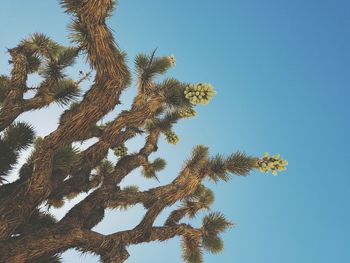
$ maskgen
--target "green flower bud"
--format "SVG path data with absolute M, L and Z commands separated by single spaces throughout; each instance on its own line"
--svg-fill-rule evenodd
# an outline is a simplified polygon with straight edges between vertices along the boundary
M 185 98 L 189 100 L 192 104 L 196 105 L 197 104 L 202 104 L 206 105 L 211 99 L 214 94 L 215 96 L 215 93 L 214 88 L 209 84 L 203 83 L 199 83 L 195 85 L 191 84 L 186 87 L 184 92 L 185 96 Z
M 174 145 L 178 143 L 179 139 L 179 138 L 173 131 L 169 130 L 169 131 L 164 132 L 165 137 L 166 135 L 166 141 L 167 139 L 168 143 L 173 144 L 174 144 Z

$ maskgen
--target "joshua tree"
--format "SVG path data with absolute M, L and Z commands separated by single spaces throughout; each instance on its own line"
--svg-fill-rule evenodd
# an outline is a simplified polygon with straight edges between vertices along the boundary
M 135 59 L 137 94 L 129 110 L 125 110 L 103 125 L 97 123 L 117 106 L 121 94 L 131 83 L 131 75 L 125 60 L 126 55 L 118 49 L 105 20 L 111 15 L 115 5 L 114 0 L 61 0 L 64 11 L 72 16 L 71 31 L 72 47 L 64 47 L 42 34 L 36 33 L 23 40 L 15 47 L 8 50 L 11 57 L 12 72 L 8 76 L 1 76 L 0 83 L 0 262 L 60 262 L 59 254 L 70 248 L 99 255 L 103 262 L 124 262 L 128 257 L 127 246 L 156 240 L 163 241 L 178 236 L 182 237 L 183 259 L 187 262 L 202 262 L 202 249 L 216 254 L 223 249 L 223 242 L 220 238 L 220 233 L 233 225 L 220 212 L 210 212 L 203 218 L 201 227 L 180 223 L 184 217 L 193 217 L 200 211 L 209 209 L 214 197 L 213 192 L 203 184 L 206 179 L 214 181 L 228 181 L 230 174 L 245 176 L 253 169 L 275 173 L 284 169 L 287 163 L 277 155 L 270 157 L 267 153 L 263 158 L 253 157 L 237 152 L 225 157 L 221 155 L 209 155 L 207 147 L 201 145 L 194 147 L 192 154 L 185 162 L 182 169 L 171 183 L 140 192 L 136 186 L 120 187 L 122 180 L 134 169 L 141 167 L 143 177 L 157 179 L 156 172 L 165 167 L 165 161 L 159 158 L 151 160 L 150 155 L 158 149 L 157 142 L 163 134 L 169 143 L 176 144 L 179 139 L 171 128 L 178 120 L 195 116 L 195 105 L 207 104 L 215 93 L 212 85 L 204 83 L 183 83 L 170 77 L 158 83 L 156 78 L 175 65 L 175 56 L 157 56 L 155 52 L 149 55 L 139 54 Z M 105 235 L 92 230 L 103 218 L 105 209 L 127 208 L 136 204 L 142 204 L 146 210 L 143 219 L 132 229 Z M 34 128 L 29 124 L 16 120 L 22 113 L 43 108 L 53 103 L 58 103 L 64 106 L 70 105 L 61 115 L 57 129 L 43 138 L 35 136 Z M 90 73 L 82 73 L 80 79 L 74 80 L 67 77 L 64 70 L 73 64 L 76 57 L 85 55 L 90 66 L 93 83 L 83 95 L 79 89 L 80 83 L 86 79 Z M 42 208 L 59 207 L 82 192 L 90 192 L 88 196 L 73 207 L 59 222 Z M 12 171 L 22 150 L 32 146 L 31 153 L 19 170 L 17 179 L 10 180 L 8 176 Z M 145 142 L 136 153 L 129 153 L 124 143 L 139 134 L 145 134 Z M 155 227 L 154 222 L 163 209 L 178 203 L 163 225 Z M 27 76 L 34 73 L 39 73 L 43 80 L 37 87 L 28 87 Z M 75 144 L 95 137 L 97 142 L 82 151 Z M 118 160 L 115 164 L 106 159 L 109 150 L 113 151 Z M 35 95 L 28 96 L 29 91 Z

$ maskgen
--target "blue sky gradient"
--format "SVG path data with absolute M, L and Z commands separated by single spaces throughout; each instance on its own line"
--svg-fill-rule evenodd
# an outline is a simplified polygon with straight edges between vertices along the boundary
M 159 153 L 153 156 L 164 156 L 168 161 L 168 166 L 160 175 L 161 184 L 171 181 L 194 145 L 203 144 L 210 146 L 211 152 L 228 154 L 237 150 L 242 150 L 249 154 L 260 156 L 266 151 L 280 154 L 289 161 L 288 170 L 276 177 L 253 173 L 247 178 L 233 177 L 229 183 L 209 184 L 216 193 L 216 200 L 213 209 L 221 211 L 237 225 L 224 235 L 225 251 L 218 255 L 205 254 L 205 262 L 265 263 L 350 262 L 349 190 L 350 134 L 349 114 L 350 52 L 350 2 L 346 0 L 232 0 L 208 1 L 120 0 L 115 14 L 109 23 L 120 47 L 127 52 L 131 68 L 135 55 L 140 52 L 149 53 L 156 47 L 158 54 L 175 54 L 178 66 L 167 74 L 186 82 L 210 82 L 216 87 L 217 94 L 207 107 L 198 107 L 198 117 L 180 122 L 175 128 L 182 141 L 175 147 L 161 140 Z M 0 12 L 0 56 L 0 74 L 9 73 L 7 48 L 15 46 L 19 40 L 33 32 L 43 32 L 62 44 L 67 44 L 69 16 L 64 14 L 57 1 L 38 1 L 2 0 Z M 131 247 L 129 262 L 181 262 L 179 239 Z M 104 221 L 94 229 L 106 233 L 135 226 L 144 213 L 141 207 L 136 207 L 126 213 L 109 211 Z M 25 114 L 20 118 L 32 122 L 41 136 L 55 129 L 61 107 L 51 106 L 43 111 Z M 64 254 L 65 262 L 97 263 L 99 258 L 88 255 L 79 256 L 71 251 Z M 159 184 L 143 180 L 137 171 L 125 180 L 124 185 L 139 183 L 142 190 Z M 69 72 L 76 78 L 79 69 L 86 69 L 81 59 Z M 122 96 L 122 101 L 128 104 L 136 90 L 132 88 Z M 129 148 L 135 150 L 142 144 L 142 137 L 128 143 Z M 58 218 L 63 215 L 66 208 L 60 211 L 53 211 Z M 165 212 L 157 222 L 161 223 L 166 216 Z

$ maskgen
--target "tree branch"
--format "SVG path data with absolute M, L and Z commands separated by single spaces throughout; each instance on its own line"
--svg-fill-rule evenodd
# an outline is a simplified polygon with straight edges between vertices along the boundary
M 76 112 L 67 120 L 60 124 L 57 130 L 46 137 L 39 150 L 38 157 L 34 163 L 33 174 L 29 182 L 25 187 L 21 187 L 18 192 L 13 193 L 10 197 L 3 200 L 0 209 L 0 240 L 10 236 L 14 229 L 26 219 L 35 207 L 48 197 L 52 190 L 49 186 L 49 180 L 52 168 L 52 158 L 55 150 L 61 146 L 73 142 L 80 133 L 81 130 L 87 130 L 114 107 L 118 103 L 120 93 L 127 86 L 129 79 L 129 72 L 124 62 L 121 58 L 120 52 L 116 49 L 113 38 L 110 31 L 104 23 L 97 24 L 96 13 L 100 12 L 106 1 L 85 1 L 84 7 L 79 15 L 82 24 L 86 29 L 91 40 L 86 48 L 90 60 L 96 71 L 95 83 L 85 95 Z M 11 205 L 14 201 L 23 207 L 15 207 Z M 105 12 L 105 16 L 109 15 Z

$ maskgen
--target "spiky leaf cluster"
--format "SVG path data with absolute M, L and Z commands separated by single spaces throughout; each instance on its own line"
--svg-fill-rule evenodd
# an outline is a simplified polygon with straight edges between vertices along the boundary
M 191 201 L 202 204 L 204 208 L 209 208 L 210 206 L 214 201 L 214 194 L 212 190 L 208 188 L 201 184 L 202 185 L 199 185 L 193 194 L 190 198 Z
M 182 239 L 182 256 L 184 261 L 188 263 L 202 263 L 203 261 L 203 257 L 201 249 L 200 239 L 199 237 L 191 236 L 184 236 Z
M 202 245 L 204 249 L 211 253 L 219 253 L 223 251 L 224 247 L 224 243 L 222 239 L 219 236 L 215 235 L 207 235 L 203 237 L 202 241 Z
M 32 73 L 37 72 L 46 79 L 60 79 L 65 77 L 64 70 L 67 67 L 72 66 L 75 62 L 75 60 L 79 53 L 79 49 L 74 47 L 65 47 L 55 42 L 45 35 L 40 33 L 34 33 L 34 34 L 25 39 L 21 41 L 20 45 L 16 48 L 11 50 L 10 52 L 20 52 L 26 56 L 26 61 L 27 69 L 28 73 Z
M 142 174 L 145 178 L 154 178 L 158 180 L 159 181 L 155 173 L 164 169 L 166 165 L 166 161 L 164 159 L 160 158 L 156 158 L 152 163 L 148 163 L 147 165 L 143 165 Z
M 78 44 L 77 48 L 61 46 L 43 34 L 35 34 L 21 42 L 19 46 L 9 51 L 15 66 L 22 65 L 19 76 L 38 72 L 45 79 L 38 87 L 30 88 L 23 85 L 23 91 L 37 90 L 33 97 L 24 102 L 38 102 L 32 109 L 42 108 L 54 101 L 65 106 L 80 95 L 78 87 L 81 80 L 76 82 L 66 78 L 65 69 L 73 64 L 80 51 L 87 52 L 90 65 L 97 72 L 94 83 L 80 104 L 74 103 L 62 114 L 58 130 L 46 138 L 51 151 L 50 138 L 71 138 L 53 147 L 54 152 L 50 152 L 50 166 L 47 173 L 52 172 L 48 179 L 53 181 L 41 180 L 42 185 L 49 186 L 48 197 L 35 192 L 33 196 L 28 193 L 30 203 L 40 202 L 58 208 L 63 206 L 65 201 L 63 194 L 68 200 L 76 197 L 80 192 L 99 187 L 95 192 L 71 210 L 68 217 L 73 216 L 74 227 L 79 225 L 81 217 L 85 217 L 81 226 L 87 231 L 103 219 L 108 202 L 105 198 L 117 194 L 111 206 L 126 209 L 137 203 L 143 203 L 148 210 L 141 225 L 135 228 L 137 236 L 125 234 L 115 249 L 113 242 L 105 239 L 107 243 L 92 252 L 98 251 L 103 262 L 122 261 L 114 257 L 119 247 L 125 251 L 125 246 L 141 240 L 148 241 L 152 239 L 167 240 L 168 230 L 171 236 L 182 235 L 183 259 L 188 263 L 202 263 L 202 248 L 212 253 L 217 253 L 223 250 L 224 244 L 219 234 L 233 225 L 220 213 L 211 213 L 203 218 L 202 228 L 195 228 L 188 224 L 179 224 L 184 216 L 195 217 L 199 211 L 209 208 L 214 201 L 214 193 L 201 183 L 207 176 L 215 182 L 229 179 L 229 173 L 246 176 L 254 167 L 264 172 L 284 170 L 287 162 L 278 156 L 257 159 L 238 152 L 226 157 L 219 155 L 213 157 L 209 156 L 207 147 L 200 145 L 195 148 L 179 176 L 168 185 L 140 193 L 137 186 L 128 186 L 120 190 L 118 184 L 129 172 L 142 166 L 142 174 L 147 178 L 157 178 L 156 172 L 164 169 L 166 162 L 159 157 L 152 162 L 148 161 L 150 152 L 157 151 L 157 139 L 150 134 L 145 145 L 140 151 L 118 161 L 116 165 L 106 159 L 107 149 L 113 145 L 114 135 L 126 140 L 138 133 L 156 131 L 157 137 L 161 131 L 169 143 L 176 145 L 180 138 L 172 131 L 173 126 L 178 120 L 195 116 L 194 105 L 207 104 L 215 94 L 213 86 L 206 83 L 190 84 L 182 83 L 175 79 L 166 79 L 161 83 L 156 82 L 155 77 L 165 73 L 169 68 L 176 66 L 175 55 L 156 57 L 154 52 L 150 55 L 139 54 L 135 60 L 138 83 L 138 92 L 127 118 L 117 118 L 103 127 L 95 125 L 97 120 L 114 107 L 118 100 L 119 92 L 128 85 L 130 78 L 127 68 L 117 62 L 125 60 L 126 54 L 118 50 L 111 33 L 106 26 L 105 19 L 110 16 L 115 6 L 115 0 L 92 1 L 80 0 L 60 0 L 67 12 L 73 14 L 72 33 L 72 41 Z M 18 152 L 32 143 L 35 134 L 30 134 L 31 127 L 22 124 L 15 124 L 8 127 L 0 137 L 0 182 L 18 158 Z M 40 174 L 40 153 L 44 152 L 43 139 L 38 138 L 34 146 L 34 150 L 20 170 L 20 178 L 24 183 L 33 173 L 34 159 L 36 171 L 35 175 Z M 89 102 L 99 89 L 113 95 L 116 100 L 106 100 L 110 106 L 100 112 L 95 104 L 87 110 Z M 177 202 L 181 202 L 180 207 L 171 213 L 164 225 L 165 229 L 158 228 L 152 233 L 154 220 L 164 208 Z M 1 76 L 0 81 L 0 104 L 8 99 L 9 91 L 13 90 L 12 77 Z M 101 140 L 80 155 L 77 149 L 70 145 L 74 142 L 100 136 Z M 21 228 L 39 227 L 50 227 L 50 217 L 41 218 L 31 223 L 27 216 Z M 58 194 L 53 191 L 56 185 L 65 187 L 72 179 L 81 179 L 82 186 L 74 184 Z M 113 149 L 115 156 L 122 157 L 128 154 L 128 148 L 122 143 Z M 38 262 L 58 262 L 59 258 L 54 254 L 46 255 L 34 259 Z M 96 115 L 96 121 L 69 124 L 79 117 Z M 71 127 L 71 131 L 78 131 L 76 135 L 70 137 L 62 127 Z M 86 129 L 79 134 L 79 124 Z M 89 174 L 94 167 L 97 174 Z M 111 132 L 109 127 L 120 127 Z M 134 196 L 142 201 L 129 199 Z M 23 226 L 29 222 L 34 225 Z M 76 163 L 83 166 L 76 168 Z M 22 217 L 21 211 L 16 216 Z M 157 230 L 162 230 L 158 237 Z
M 6 181 L 5 176 L 7 176 L 17 161 L 18 155 L 20 151 L 25 149 L 31 145 L 34 139 L 35 134 L 33 128 L 29 124 L 22 122 L 18 122 L 9 126 L 0 137 L 0 184 Z
M 168 143 L 176 145 L 179 141 L 179 138 L 176 133 L 170 130 L 166 131 L 165 130 L 164 134 L 166 137 L 166 139 Z
M 63 79 L 57 82 L 57 87 L 54 92 L 54 100 L 59 104 L 63 106 L 64 106 L 68 105 L 71 101 L 79 97 L 80 93 L 79 87 L 77 86 L 73 80 L 69 79 Z
M 203 234 L 202 241 L 202 246 L 208 251 L 212 253 L 218 253 L 222 251 L 224 247 L 224 244 L 222 240 L 219 235 L 221 233 L 233 226 L 233 224 L 227 220 L 223 214 L 218 212 L 212 212 L 203 218 L 202 227 Z
M 185 98 L 184 92 L 187 85 L 187 84 L 179 82 L 179 81 L 173 78 L 168 78 L 158 85 L 158 90 L 160 90 L 165 98 L 166 103 L 168 108 L 183 109 L 181 108 L 191 107 L 192 105 L 189 101 L 189 100 Z
M 135 59 L 135 64 L 138 71 L 138 73 L 142 78 L 147 79 L 153 77 L 158 74 L 163 74 L 167 71 L 166 70 L 170 68 L 171 64 L 171 62 L 169 58 L 165 56 L 161 57 L 156 57 L 155 55 L 155 51 L 150 55 L 142 54 L 138 54 Z
M 59 174 L 68 173 L 72 167 L 73 167 L 78 163 L 79 159 L 79 149 L 70 145 L 66 145 L 57 149 L 54 153 L 52 161 L 52 170 L 53 174 Z M 37 137 L 34 142 L 34 147 L 32 151 L 26 160 L 26 162 L 21 168 L 19 172 L 20 177 L 24 178 L 26 177 L 30 177 L 32 173 L 33 165 L 34 161 L 38 154 L 41 145 L 43 141 L 43 138 Z
M 209 149 L 209 148 L 203 145 L 198 145 L 194 147 L 192 151 L 191 156 L 187 161 L 187 166 L 190 167 L 197 166 L 199 167 L 208 163 Z
M 67 145 L 58 149 L 54 154 L 52 163 L 53 167 L 53 173 L 68 173 L 71 168 L 75 166 L 78 162 L 79 158 L 79 149 L 71 146 L 72 145 Z
M 209 103 L 209 102 L 215 94 L 216 93 L 212 85 L 205 83 L 199 83 L 197 84 L 189 84 L 186 88 L 184 92 L 186 99 L 188 99 L 193 105 L 201 104 L 205 105 Z
M 103 176 L 105 176 L 113 172 L 114 168 L 113 163 L 110 161 L 106 159 L 103 159 L 97 167 L 97 174 Z
M 222 213 L 218 212 L 212 212 L 210 213 L 204 217 L 202 223 L 202 229 L 206 232 L 212 234 L 218 234 L 225 231 L 233 225 L 230 221 L 228 221 Z
M 37 231 L 43 228 L 52 226 L 52 225 L 56 223 L 57 221 L 55 217 L 49 213 L 45 213 L 38 210 L 34 210 L 33 214 L 30 216 L 29 220 L 18 226 L 15 231 L 15 234 L 19 234 L 28 233 L 33 231 Z
M 123 144 L 121 145 L 119 145 L 113 149 L 113 151 L 115 155 L 115 156 L 119 157 L 123 157 L 127 155 L 128 151 L 128 148 Z
M 273 175 L 275 175 L 276 176 L 278 171 L 280 172 L 286 170 L 286 167 L 288 164 L 287 160 L 281 158 L 279 154 L 277 154 L 273 156 L 269 156 L 268 152 L 267 154 L 266 152 L 261 160 L 260 158 L 257 162 L 257 165 L 260 172 L 267 173 L 271 171 Z
M 238 175 L 245 176 L 243 175 L 248 175 L 250 171 L 254 168 L 255 168 L 255 165 L 257 158 L 250 156 L 249 156 L 242 152 L 238 151 L 238 152 L 232 154 L 228 156 L 225 162 L 226 167 L 229 172 Z
M 138 54 L 135 59 L 135 64 L 138 77 L 139 89 L 144 93 L 148 93 L 155 88 L 154 79 L 155 77 L 164 74 L 172 65 L 172 63 L 168 56 L 156 57 L 155 54 L 155 49 L 151 55 L 142 54 Z
M 11 125 L 5 130 L 3 135 L 2 137 L 5 142 L 10 145 L 11 149 L 18 151 L 21 150 L 25 149 L 33 142 L 34 136 L 34 131 L 32 126 L 24 122 L 18 122 Z
M 182 208 L 185 209 L 187 215 L 191 218 L 195 217 L 199 211 L 204 210 L 202 209 L 207 209 L 211 206 L 214 201 L 214 193 L 208 188 L 203 185 L 199 185 L 192 196 L 187 200 L 186 199 L 183 203 Z
M 160 171 L 164 169 L 166 165 L 166 161 L 164 159 L 160 158 L 156 158 L 151 164 L 152 166 L 155 170 L 156 171 Z
M 122 189 L 122 190 L 127 192 L 134 193 L 139 191 L 139 187 L 136 185 L 129 185 L 131 186 L 127 186 Z

